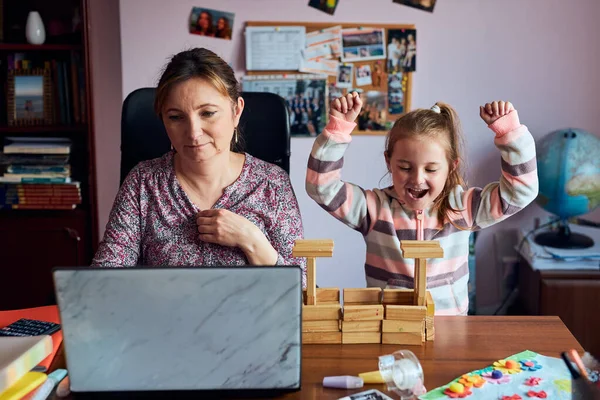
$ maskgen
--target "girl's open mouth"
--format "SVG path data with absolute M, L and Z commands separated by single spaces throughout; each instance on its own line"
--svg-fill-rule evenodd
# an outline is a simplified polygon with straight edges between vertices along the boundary
M 410 197 L 411 197 L 414 199 L 419 199 L 423 197 L 427 194 L 428 190 L 429 189 L 407 189 L 407 191 Z

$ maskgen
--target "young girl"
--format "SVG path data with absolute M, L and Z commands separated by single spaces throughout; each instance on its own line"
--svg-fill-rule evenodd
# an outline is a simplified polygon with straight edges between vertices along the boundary
M 466 189 L 460 172 L 461 162 L 460 144 L 461 137 L 457 115 L 451 107 L 439 102 L 430 109 L 418 109 L 399 118 L 386 138 L 385 160 L 394 185 L 384 189 L 366 190 L 340 179 L 344 153 L 350 142 L 355 119 L 361 110 L 362 102 L 356 92 L 334 100 L 331 104 L 329 121 L 324 131 L 316 138 L 308 164 L 306 187 L 309 196 L 340 221 L 363 234 L 367 250 L 365 266 L 367 287 L 379 287 L 414 288 L 414 259 L 403 259 L 399 240 L 438 240 L 444 251 L 444 259 L 430 259 L 427 265 L 427 288 L 432 294 L 437 315 L 465 315 L 468 309 L 468 242 L 471 232 L 504 220 L 530 203 L 537 196 L 538 188 L 534 140 L 526 127 L 520 124 L 517 112 L 509 102 L 502 101 L 489 103 L 480 108 L 480 116 L 495 134 L 494 142 L 500 151 L 502 160 L 500 181 L 489 184 L 483 188 Z

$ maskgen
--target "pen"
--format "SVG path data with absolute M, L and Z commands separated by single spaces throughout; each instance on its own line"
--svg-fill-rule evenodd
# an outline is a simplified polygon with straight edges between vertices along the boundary
M 35 392 L 32 396 L 30 400 L 45 400 L 49 395 L 52 391 L 56 385 L 66 377 L 67 373 L 66 369 L 58 369 L 53 372 L 49 374 L 46 380 Z

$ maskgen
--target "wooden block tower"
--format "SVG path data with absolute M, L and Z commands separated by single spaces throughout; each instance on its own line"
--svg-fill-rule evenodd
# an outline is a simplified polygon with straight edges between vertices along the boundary
M 382 323 L 382 344 L 399 344 L 414 345 L 421 344 L 426 340 L 434 340 L 434 330 L 433 317 L 435 312 L 434 305 L 431 295 L 426 289 L 426 258 L 443 258 L 443 250 L 440 246 L 438 241 L 428 241 L 402 240 L 401 247 L 404 258 L 415 258 L 414 290 L 396 289 L 384 289 L 382 301 L 385 309 L 385 317 Z
M 306 344 L 340 344 L 342 340 L 340 322 L 341 314 L 340 293 L 339 288 L 316 288 L 316 257 L 333 257 L 333 241 L 328 239 L 308 240 L 303 240 L 296 240 L 292 253 L 292 257 L 305 257 L 307 261 L 307 288 L 304 292 L 302 315 L 302 342 Z

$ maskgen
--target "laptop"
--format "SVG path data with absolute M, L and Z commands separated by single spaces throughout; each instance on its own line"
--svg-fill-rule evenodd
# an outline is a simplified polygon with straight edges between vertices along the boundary
M 72 394 L 104 398 L 109 394 L 130 398 L 134 395 L 159 394 L 163 399 L 189 394 L 196 398 L 210 394 L 222 397 L 236 394 L 266 396 L 299 390 L 301 382 L 301 339 L 302 281 L 300 267 L 270 267 L 257 267 L 63 268 L 53 269 L 53 276 L 64 339 L 66 360 Z

